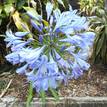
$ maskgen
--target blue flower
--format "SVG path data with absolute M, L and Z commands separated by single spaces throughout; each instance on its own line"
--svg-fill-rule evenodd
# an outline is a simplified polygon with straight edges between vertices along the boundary
M 76 59 L 78 64 L 80 65 L 81 69 L 86 70 L 88 70 L 90 68 L 90 64 L 89 64 L 85 61 L 79 58 L 77 59 Z
M 25 74 L 25 73 L 27 70 L 28 64 L 25 65 L 21 67 L 16 70 L 16 73 L 21 74 Z
M 53 60 L 52 56 L 50 56 L 51 58 L 49 63 L 48 60 L 47 56 L 43 55 L 41 58 L 41 62 L 42 62 L 40 66 L 37 70 L 35 74 L 33 70 L 33 72 L 28 74 L 27 72 L 28 78 L 28 80 L 32 82 L 34 89 L 35 87 L 38 93 L 40 91 L 43 90 L 47 91 L 49 87 L 54 88 L 58 87 L 57 86 L 57 78 L 59 77 L 57 65 L 55 61 Z
M 7 47 L 10 47 L 11 45 L 11 49 L 12 51 L 16 51 L 16 50 L 21 48 L 28 44 L 28 43 L 32 42 L 33 39 L 31 38 L 27 40 L 29 41 L 23 41 L 21 40 L 23 36 L 27 35 L 28 34 L 30 33 L 28 32 L 16 32 L 15 35 L 13 34 L 11 30 L 7 30 L 9 31 L 6 31 L 6 34 L 7 38 L 6 36 L 5 40 L 7 43 Z
M 22 37 L 30 33 L 28 32 L 16 32 L 15 35 L 17 37 Z
M 7 60 L 13 64 L 13 65 L 21 63 L 20 62 L 20 58 L 17 52 L 13 52 L 13 53 L 8 54 L 6 57 Z
M 18 54 L 20 58 L 20 63 L 26 62 L 27 58 L 27 56 L 34 50 L 31 48 L 22 48 L 16 52 L 18 53 Z
M 42 31 L 41 27 L 36 24 L 39 22 L 32 20 L 31 21 L 32 26 L 40 32 L 42 32 Z
M 95 37 L 95 33 L 91 32 L 86 32 L 78 35 L 82 37 L 81 38 L 87 43 L 87 45 L 92 47 L 92 46 L 94 42 Z
M 42 46 L 44 47 L 34 49 L 27 55 L 26 60 L 28 64 L 33 64 L 40 56 L 45 48 L 45 46 Z
M 67 69 L 68 68 L 70 68 L 69 63 L 66 61 L 54 50 L 55 54 L 56 61 L 57 61 L 59 65 L 63 68 L 63 67 Z
M 46 6 L 47 16 L 47 20 L 49 20 L 49 18 L 52 12 L 53 8 L 53 4 L 51 2 L 47 2 Z
M 82 75 L 83 75 L 83 71 L 80 67 L 77 62 L 73 62 L 75 63 L 72 65 L 72 70 L 71 79 L 74 78 L 76 79 Z
M 89 48 L 87 49 L 81 50 L 76 54 L 78 55 L 80 59 L 87 61 L 89 57 L 89 50 L 90 52 Z
M 71 29 L 72 28 L 74 30 L 79 31 L 77 30 L 87 29 L 88 25 L 88 24 L 85 17 L 81 17 L 77 15 L 76 16 L 76 11 L 69 11 L 61 13 L 60 17 L 58 19 L 55 27 L 54 30 L 57 30 L 59 28 L 66 28 L 66 30 L 68 26 L 68 30 L 70 28 Z
M 22 38 L 14 36 L 11 30 L 7 30 L 9 31 L 6 31 L 6 36 L 5 40 L 8 44 L 7 43 L 7 47 L 9 47 L 14 44 L 13 42 L 17 40 L 19 41 L 15 43 L 17 44 L 20 43 L 24 42 L 19 40 Z
M 61 12 L 57 7 L 53 12 L 54 14 L 54 18 L 55 16 L 56 22 L 57 22 L 61 14 Z
M 43 41 L 43 35 L 39 35 L 39 41 L 42 45 Z
M 78 57 L 80 56 L 74 55 L 76 61 L 82 70 L 88 70 L 90 66 L 90 64 L 89 64 L 85 61 L 82 59 Z
M 24 40 L 21 44 L 21 41 L 18 45 L 17 43 L 17 39 L 16 41 L 13 41 L 13 45 L 11 49 L 12 51 L 16 51 L 19 50 L 24 47 L 28 44 L 34 40 L 31 38 L 29 39 L 28 40 L 24 42 Z
M 90 66 L 87 62 L 89 55 L 88 53 L 93 44 L 95 36 L 96 35 L 92 32 L 86 31 L 88 27 L 88 23 L 85 17 L 81 17 L 77 14 L 77 10 L 72 10 L 72 8 L 65 12 L 61 12 L 58 8 L 55 9 L 53 4 L 50 2 L 46 3 L 47 21 L 43 19 L 41 15 L 40 15 L 32 8 L 28 7 L 24 7 L 30 17 L 30 20 L 31 26 L 35 28 L 31 31 L 27 32 L 18 32 L 14 33 L 10 30 L 6 32 L 7 37 L 6 37 L 5 41 L 7 42 L 7 46 L 12 48 L 11 49 L 11 53 L 6 56 L 6 59 L 13 64 L 17 64 L 20 66 L 19 67 L 16 71 L 17 73 L 22 74 L 27 76 L 28 81 L 30 81 L 38 93 L 42 90 L 47 91 L 50 87 L 55 89 L 60 85 L 58 84 L 63 82 L 67 84 L 69 79 L 75 78 L 76 79 L 82 75 L 84 71 L 88 70 Z M 29 38 L 25 36 L 29 34 L 29 33 L 32 35 L 32 38 Z M 24 25 L 23 23 L 20 24 Z
M 67 42 L 71 44 L 71 45 L 75 45 L 79 47 L 84 49 L 85 48 L 87 47 L 86 41 L 84 40 L 79 36 L 75 35 L 73 36 L 67 35 L 67 38 L 59 40 L 59 41 L 63 42 Z

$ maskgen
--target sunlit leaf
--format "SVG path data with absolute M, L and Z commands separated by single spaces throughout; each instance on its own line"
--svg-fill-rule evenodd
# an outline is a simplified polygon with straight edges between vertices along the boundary
M 12 4 L 6 4 L 4 7 L 4 9 L 7 15 L 11 12 Z
M 19 15 L 20 15 L 18 11 L 16 11 L 12 16 L 15 24 L 17 28 L 21 31 L 27 32 L 25 31 L 30 32 L 29 27 L 26 22 L 25 22 L 21 19 Z M 31 33 L 30 35 L 29 33 L 29 37 L 32 37 Z
M 37 20 L 41 20 L 41 17 L 34 8 L 28 7 L 23 7 L 27 12 L 28 15 L 32 18 L 36 19 Z
M 49 26 L 49 23 L 45 20 L 43 20 L 43 22 L 45 26 Z

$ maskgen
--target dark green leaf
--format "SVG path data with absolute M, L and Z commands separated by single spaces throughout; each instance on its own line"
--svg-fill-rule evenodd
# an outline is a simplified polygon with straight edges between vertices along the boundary
M 17 0 L 16 7 L 17 9 L 21 9 L 23 7 L 27 0 Z
M 101 38 L 99 38 L 98 42 L 97 40 L 96 51 L 96 55 L 98 55 L 102 48 L 105 37 L 104 39 L 104 33 L 103 35 L 102 33 Z

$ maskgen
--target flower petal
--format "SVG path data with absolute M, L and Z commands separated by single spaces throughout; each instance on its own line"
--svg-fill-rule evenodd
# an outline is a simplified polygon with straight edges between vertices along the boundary
M 16 31 L 15 36 L 20 37 L 22 37 L 30 33 L 28 32 L 17 32 Z
M 28 66 L 28 64 L 25 65 L 21 67 L 16 70 L 16 73 L 20 74 L 24 74 Z
M 46 7 L 47 16 L 47 20 L 49 20 L 49 18 L 52 12 L 53 8 L 53 4 L 51 2 L 47 2 Z

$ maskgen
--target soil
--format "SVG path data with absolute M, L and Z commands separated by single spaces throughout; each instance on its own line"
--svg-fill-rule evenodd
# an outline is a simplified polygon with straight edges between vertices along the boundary
M 77 79 L 69 80 L 67 85 L 66 86 L 62 85 L 60 87 L 58 91 L 59 96 L 70 97 L 78 97 L 82 96 L 80 97 L 89 96 L 105 96 L 103 97 L 107 96 L 107 68 L 105 68 L 100 65 L 93 65 L 91 69 L 87 72 L 88 71 L 84 72 L 84 75 Z M 26 100 L 28 94 L 28 90 L 29 84 L 27 82 L 26 78 L 24 76 L 18 75 L 14 73 L 15 74 L 11 74 L 7 72 L 6 73 L 0 74 L 0 94 L 4 91 L 6 87 L 10 80 L 11 79 L 13 79 L 11 84 L 10 86 L 4 95 L 5 96 L 13 96 L 18 98 L 22 101 Z M 38 94 L 35 93 L 35 90 L 34 92 L 34 97 L 39 97 Z

